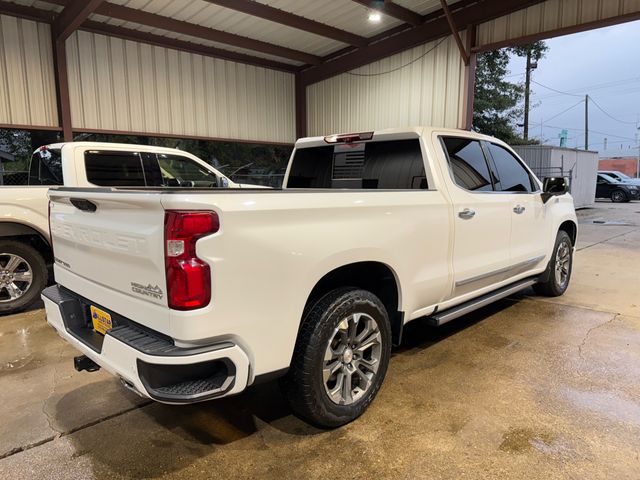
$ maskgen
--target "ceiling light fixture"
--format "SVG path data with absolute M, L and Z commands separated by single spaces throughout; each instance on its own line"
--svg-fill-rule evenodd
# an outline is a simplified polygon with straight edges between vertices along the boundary
M 373 10 L 369 12 L 368 20 L 373 23 L 379 23 L 381 20 L 381 14 L 377 11 Z

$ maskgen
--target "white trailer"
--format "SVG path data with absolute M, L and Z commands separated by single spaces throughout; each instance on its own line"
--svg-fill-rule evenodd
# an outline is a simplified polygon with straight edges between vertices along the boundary
M 570 189 L 576 208 L 584 208 L 592 206 L 595 202 L 596 179 L 599 159 L 598 152 L 544 145 L 513 146 L 513 148 L 539 178 L 564 175 L 570 179 Z

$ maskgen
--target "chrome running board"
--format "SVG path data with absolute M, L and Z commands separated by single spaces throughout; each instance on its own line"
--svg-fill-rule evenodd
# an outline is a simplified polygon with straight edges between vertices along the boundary
M 506 286 L 477 298 L 471 300 L 446 310 L 439 312 L 428 317 L 430 325 L 439 326 L 492 303 L 531 286 L 537 283 L 537 278 L 528 278 Z

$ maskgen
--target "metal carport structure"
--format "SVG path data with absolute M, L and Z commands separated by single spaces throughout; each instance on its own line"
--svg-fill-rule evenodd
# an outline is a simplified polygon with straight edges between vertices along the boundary
M 0 0 L 0 127 L 61 131 L 65 140 L 70 140 L 75 132 L 98 132 L 291 144 L 298 136 L 423 124 L 469 129 L 472 117 L 475 58 L 478 52 L 640 19 L 640 0 L 382 0 L 272 0 Z M 366 17 L 373 8 L 383 14 L 381 23 L 370 23 Z

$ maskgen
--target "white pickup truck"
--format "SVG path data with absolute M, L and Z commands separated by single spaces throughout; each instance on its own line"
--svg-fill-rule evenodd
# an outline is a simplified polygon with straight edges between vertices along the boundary
M 107 188 L 59 188 L 50 190 L 52 230 L 57 283 L 43 292 L 48 322 L 84 356 L 75 357 L 77 370 L 104 367 L 141 395 L 166 403 L 184 404 L 238 393 L 257 382 L 278 376 L 295 414 L 316 425 L 333 428 L 357 418 L 373 400 L 385 376 L 392 346 L 400 342 L 404 324 L 422 317 L 436 326 L 532 285 L 541 295 L 562 295 L 569 284 L 577 227 L 573 203 L 564 178 L 550 178 L 541 183 L 507 145 L 493 138 L 465 131 L 430 128 L 414 128 L 300 139 L 295 146 L 282 189 L 225 191 Z
M 117 186 L 142 187 L 146 186 L 169 187 L 240 187 L 205 162 L 188 153 L 174 149 L 149 146 L 106 143 L 76 142 L 55 144 L 41 147 L 33 153 L 29 169 L 28 186 L 0 186 L 0 314 L 13 313 L 27 307 L 38 299 L 48 280 L 48 265 L 52 264 L 53 260 L 49 239 L 47 190 L 52 186 L 63 185 L 69 187 Z

